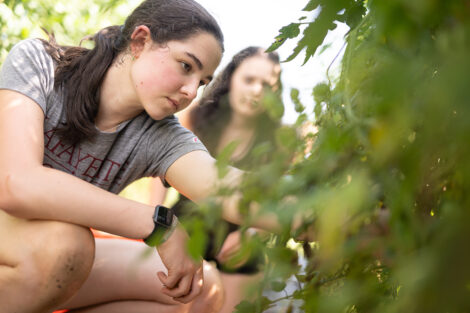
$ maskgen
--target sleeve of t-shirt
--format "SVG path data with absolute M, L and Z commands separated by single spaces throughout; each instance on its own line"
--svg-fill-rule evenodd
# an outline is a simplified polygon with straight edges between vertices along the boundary
M 147 161 L 149 165 L 149 175 L 155 177 L 160 177 L 165 184 L 165 174 L 168 169 L 177 159 L 190 152 L 198 150 L 208 151 L 200 140 L 192 132 L 181 126 L 175 117 L 170 117 L 164 120 L 166 121 L 159 127 L 159 131 L 150 136 L 147 143 Z
M 13 47 L 2 65 L 0 72 L 0 89 L 6 89 L 18 92 L 30 98 L 39 104 L 44 113 L 46 113 L 47 96 L 52 92 L 54 85 L 54 65 L 51 57 L 45 50 L 42 42 L 37 39 L 29 39 L 20 42 Z

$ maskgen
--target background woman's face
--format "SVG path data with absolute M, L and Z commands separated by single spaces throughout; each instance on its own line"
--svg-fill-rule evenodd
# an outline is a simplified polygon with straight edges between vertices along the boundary
M 254 55 L 244 60 L 233 73 L 230 84 L 230 91 L 229 95 L 230 105 L 234 114 L 238 114 L 244 117 L 249 118 L 255 117 L 263 111 L 263 107 L 260 102 L 261 102 L 265 88 L 272 88 L 277 82 L 279 76 L 275 63 L 268 59 L 266 55 Z

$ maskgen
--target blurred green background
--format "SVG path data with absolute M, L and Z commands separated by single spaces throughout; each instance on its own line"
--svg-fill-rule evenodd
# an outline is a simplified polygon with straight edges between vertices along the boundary
M 291 92 L 299 117 L 295 124 L 282 127 L 277 134 L 277 142 L 271 146 L 258 147 L 259 156 L 269 153 L 273 162 L 259 165 L 259 171 L 249 176 L 241 187 L 244 195 L 241 211 L 251 202 L 257 203 L 263 212 L 275 212 L 285 227 L 281 234 L 246 241 L 244 250 L 263 249 L 267 257 L 264 280 L 255 301 L 241 303 L 237 312 L 262 312 L 278 300 L 262 297 L 262 289 L 282 291 L 288 278 L 293 276 L 298 283 L 298 289 L 281 297 L 283 301 L 297 301 L 299 310 L 305 312 L 426 312 L 459 313 L 470 312 L 470 187 L 470 0 L 312 0 L 305 2 L 304 12 L 299 12 L 299 19 L 281 29 L 273 44 L 273 49 L 290 40 L 298 42 L 291 59 L 304 55 L 306 62 L 320 52 L 325 35 L 340 22 L 349 26 L 340 75 L 315 86 L 311 93 L 316 103 L 313 120 L 300 102 L 295 88 Z M 55 32 L 60 44 L 77 44 L 83 36 L 111 24 L 118 24 L 140 1 L 38 0 L 34 1 L 4 1 L 0 3 L 0 59 L 4 58 L 13 44 L 24 38 L 44 35 L 39 26 Z M 202 249 L 209 228 L 217 228 L 218 207 L 210 202 L 199 208 L 201 213 L 185 223 L 192 234 L 192 249 Z M 295 214 L 301 214 L 304 228 L 313 226 L 315 238 L 308 241 L 293 241 L 290 223 Z M 275 117 L 282 104 L 266 98 L 266 106 Z M 315 18 L 304 18 L 302 14 L 316 10 Z M 301 267 L 297 260 L 298 250 L 304 259 Z M 228 160 L 219 160 L 221 167 Z
M 125 17 L 142 1 L 132 0 L 70 0 L 66 1 L 60 0 L 34 0 L 30 1 L 14 0 L 2 0 L 0 3 L 0 22 L 1 38 L 0 42 L 1 60 L 3 60 L 11 47 L 20 40 L 25 38 L 36 37 L 46 38 L 45 33 L 41 30 L 41 26 L 50 32 L 54 32 L 59 43 L 66 45 L 77 45 L 82 38 L 86 35 L 91 34 L 104 27 L 117 24 L 123 24 Z

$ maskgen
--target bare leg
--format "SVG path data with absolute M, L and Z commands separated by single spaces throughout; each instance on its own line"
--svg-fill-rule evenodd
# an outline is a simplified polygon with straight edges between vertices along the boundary
M 143 243 L 125 240 L 105 239 L 97 241 L 96 258 L 94 263 L 95 241 L 89 229 L 75 225 L 52 221 L 31 221 L 15 218 L 0 210 L 0 237 L 3 241 L 0 245 L 0 313 L 49 313 L 57 308 L 82 309 L 76 312 L 107 312 L 125 312 L 140 313 L 134 308 L 138 308 L 143 312 L 153 311 L 164 312 L 215 312 L 221 307 L 223 299 L 221 283 L 216 270 L 209 265 L 204 265 L 205 282 L 202 294 L 189 304 L 183 305 L 162 294 L 160 290 L 162 286 L 156 275 L 157 271 L 165 270 L 155 249 L 148 258 L 142 257 L 142 253 L 147 249 Z M 133 310 L 128 310 L 130 304 Z
M 61 307 L 75 310 L 71 312 L 79 313 L 110 312 L 114 313 L 127 312 L 137 313 L 154 312 L 216 312 L 221 307 L 223 299 L 221 282 L 217 272 L 210 264 L 204 262 L 204 287 L 200 296 L 190 303 L 185 305 L 175 301 L 160 292 L 163 287 L 156 274 L 159 271 L 166 271 L 156 250 L 148 248 L 141 242 L 115 239 L 96 239 L 96 258 L 90 276 L 76 295 Z
M 90 307 L 82 309 L 77 309 L 69 311 L 71 313 L 157 313 L 164 313 L 175 312 L 175 307 L 171 305 L 165 306 L 152 301 L 118 301 L 114 302 Z M 182 312 L 186 312 L 184 309 Z
M 256 294 L 249 291 L 249 287 L 254 285 L 261 281 L 262 277 L 262 273 L 254 274 L 250 275 L 244 274 L 230 274 L 221 272 L 220 274 L 225 293 L 225 300 L 221 309 L 218 313 L 230 313 L 234 311 L 236 306 L 243 300 L 250 300 L 250 294 L 254 296 Z
M 52 311 L 56 306 L 70 298 L 80 287 L 90 272 L 94 255 L 94 241 L 90 230 L 76 225 L 51 221 L 30 221 L 13 217 L 0 210 L 0 237 L 2 241 L 0 248 L 0 313 L 43 313 Z

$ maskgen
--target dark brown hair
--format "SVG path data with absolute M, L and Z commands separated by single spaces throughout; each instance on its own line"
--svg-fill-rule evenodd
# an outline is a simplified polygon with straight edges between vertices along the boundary
M 232 112 L 228 97 L 232 77 L 236 69 L 248 58 L 264 53 L 263 49 L 259 47 L 250 46 L 238 52 L 226 66 L 222 71 L 206 89 L 202 96 L 198 106 L 193 109 L 190 114 L 190 122 L 194 132 L 206 146 L 210 153 L 215 157 L 217 148 L 223 128 L 227 125 L 230 119 Z M 257 125 L 255 145 L 262 141 L 273 140 L 274 135 L 274 131 L 279 125 L 279 121 L 273 119 L 266 113 L 262 113 L 257 118 Z M 279 56 L 276 52 L 271 52 L 266 55 L 274 64 L 279 64 Z M 279 78 L 276 88 L 276 94 L 280 97 L 282 90 Z
M 207 32 L 213 35 L 220 44 L 223 52 L 223 35 L 217 22 L 203 7 L 193 0 L 146 0 L 139 5 L 127 18 L 123 26 L 110 26 L 99 31 L 90 38 L 96 44 L 92 50 L 82 47 L 69 47 L 59 46 L 52 36 L 48 42 L 44 42 L 47 51 L 57 63 L 55 75 L 55 88 L 64 88 L 65 92 L 64 99 L 66 122 L 58 131 L 63 140 L 73 144 L 93 138 L 97 133 L 95 122 L 100 100 L 100 90 L 102 82 L 107 71 L 120 53 L 126 51 L 129 47 L 131 34 L 137 26 L 144 25 L 150 29 L 152 40 L 156 43 L 162 44 L 172 40 L 183 40 L 201 32 Z

